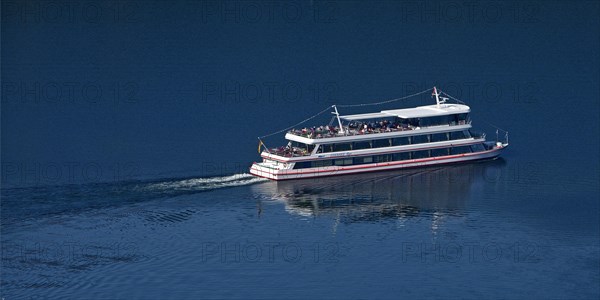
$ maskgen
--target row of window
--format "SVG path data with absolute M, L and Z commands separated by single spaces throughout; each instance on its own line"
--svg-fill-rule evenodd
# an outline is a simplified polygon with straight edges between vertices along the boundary
M 461 122 L 466 122 L 468 117 L 466 112 L 462 114 L 458 114 L 439 116 L 420 118 L 418 120 L 418 126 L 424 127 L 433 126 L 453 124 L 457 124 Z
M 378 155 L 366 156 L 350 158 L 331 159 L 308 162 L 299 162 L 294 165 L 294 169 L 315 168 L 333 166 L 360 165 L 361 164 L 377 163 L 395 161 L 400 161 L 414 159 L 418 159 L 468 153 L 484 151 L 485 149 L 482 143 L 469 146 L 462 146 L 424 150 Z
M 471 138 L 471 133 L 467 130 L 461 131 L 450 132 L 431 134 L 411 136 L 392 138 L 378 139 L 374 140 L 360 141 L 349 143 L 323 144 L 319 146 L 317 153 L 325 153 L 332 152 L 356 150 L 396 146 L 436 142 L 469 138 Z
M 311 154 L 314 149 L 315 145 L 313 144 L 306 144 L 298 142 L 292 141 L 291 143 L 291 147 L 295 148 L 306 149 L 307 152 Z

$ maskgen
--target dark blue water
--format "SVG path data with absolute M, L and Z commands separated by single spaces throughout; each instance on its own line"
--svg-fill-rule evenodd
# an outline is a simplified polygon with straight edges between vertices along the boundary
M 3 298 L 425 298 L 598 298 L 600 273 L 599 160 L 600 5 L 594 2 L 436 2 L 385 2 L 377 3 L 322 1 L 280 2 L 48 2 L 2 1 L 2 86 L 1 293 Z M 290 126 L 332 104 L 354 104 L 396 98 L 435 86 L 471 105 L 474 127 L 495 140 L 494 124 L 510 132 L 510 145 L 499 160 L 476 163 L 278 183 L 248 176 L 249 163 L 258 159 L 256 137 Z M 379 110 L 433 103 L 425 95 L 372 109 Z M 283 142 L 281 135 L 265 140 L 270 147 Z M 313 123 L 327 124 L 330 116 L 324 116 Z M 344 114 L 366 112 L 352 108 L 340 112 Z

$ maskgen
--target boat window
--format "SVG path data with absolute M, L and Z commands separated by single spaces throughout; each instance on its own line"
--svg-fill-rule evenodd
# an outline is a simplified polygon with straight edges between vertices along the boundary
M 412 159 L 411 152 L 403 152 L 405 153 L 401 153 L 401 157 L 403 160 L 407 160 Z
M 323 151 L 323 146 L 322 145 L 318 145 L 317 152 L 315 153 L 322 153 Z
M 412 159 L 416 159 L 427 158 L 429 157 L 429 150 L 423 150 L 419 151 L 413 151 L 411 154 Z
M 371 147 L 371 142 L 369 141 L 361 141 L 359 142 L 354 142 L 352 148 L 354 150 L 366 149 L 370 149 Z
M 385 162 L 391 161 L 391 156 L 389 155 L 376 155 L 375 157 L 374 155 L 374 160 L 376 163 Z
M 292 141 L 291 144 L 291 146 L 295 148 L 304 149 L 308 151 L 308 152 L 312 152 L 313 148 L 314 150 L 315 145 L 310 144 L 306 144 L 298 142 Z
M 449 121 L 449 125 L 457 125 L 458 123 L 458 115 L 456 114 L 452 114 L 454 115 L 450 115 Z
M 465 137 L 464 133 L 461 131 L 450 132 L 451 141 L 452 140 L 464 139 Z
M 431 120 L 432 122 L 431 118 L 421 118 L 419 121 L 419 125 L 420 127 L 424 127 L 431 126 Z
M 426 143 L 430 141 L 429 140 L 428 135 L 421 135 L 417 136 L 413 136 L 412 139 L 412 144 Z
M 332 164 L 332 160 L 321 160 L 319 161 L 315 161 L 311 162 L 311 166 L 314 168 L 324 167 L 331 166 Z
M 466 138 L 470 138 L 472 137 L 470 132 L 469 130 L 465 130 L 464 132 L 463 130 L 463 134 L 464 134 Z
M 351 158 L 348 158 L 344 159 L 338 159 L 334 161 L 334 163 L 336 166 L 351 165 L 352 165 L 353 161 L 353 159 Z
M 396 138 L 392 139 L 392 144 L 393 146 L 408 145 L 410 144 L 410 137 L 398 137 L 400 138 Z
M 484 148 L 483 144 L 474 144 L 476 145 L 472 145 L 471 148 L 472 152 L 478 152 L 483 151 L 485 150 L 485 146 Z
M 451 150 L 451 154 L 456 155 L 454 154 L 459 154 L 470 153 L 471 151 L 470 146 L 460 146 L 456 147 L 453 147 Z
M 389 147 L 390 145 L 390 140 L 388 139 L 379 139 L 377 140 L 373 140 L 373 148 Z
M 452 121 L 450 120 L 454 118 L 453 117 L 449 115 L 446 115 L 442 116 L 438 116 L 422 118 L 421 117 L 420 124 L 418 124 L 422 127 L 432 126 L 447 125 Z
M 431 152 L 431 156 L 434 157 L 444 156 L 449 155 L 449 149 L 447 148 L 442 148 L 440 149 L 432 149 Z
M 409 118 L 411 119 L 407 119 L 408 125 L 414 127 L 418 127 L 419 125 L 420 119 L 416 118 Z
M 320 150 L 324 153 L 333 152 L 332 145 L 330 144 L 322 144 L 321 146 L 322 150 Z
M 333 152 L 342 151 L 347 151 L 352 150 L 351 145 L 351 143 L 341 143 L 337 144 L 333 144 Z
M 448 134 L 446 133 L 436 133 L 431 135 L 431 142 L 447 141 L 448 139 Z
M 393 157 L 393 161 L 399 161 L 406 160 L 410 159 L 410 152 L 402 152 L 400 153 L 394 153 L 392 159 Z
M 369 156 L 365 157 L 360 157 L 354 158 L 354 163 L 357 164 L 362 164 L 371 163 L 373 162 L 373 158 L 372 156 Z
M 294 165 L 293 169 L 297 169 L 310 168 L 311 166 L 311 162 L 296 162 Z

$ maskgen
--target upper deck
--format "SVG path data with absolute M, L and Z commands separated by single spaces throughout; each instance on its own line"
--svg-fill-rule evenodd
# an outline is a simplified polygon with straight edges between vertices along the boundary
M 290 130 L 286 135 L 286 139 L 309 144 L 313 144 L 335 140 L 357 139 L 364 135 L 391 133 L 393 135 L 407 133 L 416 130 L 438 127 L 444 127 L 462 125 L 470 125 L 467 115 L 470 111 L 469 106 L 458 104 L 442 104 L 440 105 L 429 105 L 406 109 L 386 110 L 376 113 L 370 113 L 340 116 L 339 118 L 348 121 L 347 125 L 342 125 L 343 131 L 340 131 L 338 126 L 323 126 Z

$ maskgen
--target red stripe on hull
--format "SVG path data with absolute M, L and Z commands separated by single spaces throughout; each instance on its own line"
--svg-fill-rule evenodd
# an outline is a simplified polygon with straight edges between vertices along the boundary
M 312 170 L 281 173 L 275 173 L 267 171 L 255 170 L 253 165 L 250 170 L 250 174 L 260 177 L 278 181 L 281 180 L 306 179 L 310 178 L 332 176 L 352 174 L 383 171 L 393 170 L 402 168 L 403 165 L 412 164 L 423 162 L 433 162 L 438 161 L 440 162 L 423 165 L 409 166 L 403 168 L 413 168 L 414 168 L 453 163 L 459 163 L 469 161 L 495 158 L 498 156 L 503 148 L 498 148 L 494 149 L 473 153 L 446 156 L 398 162 L 393 162 L 373 166 L 365 165 L 342 167 L 331 170 Z M 278 176 L 293 177 L 294 175 L 311 174 L 316 174 L 313 176 L 291 178 L 271 178 L 254 173 L 251 171 L 256 171 L 257 173 L 268 174 L 274 176 Z M 446 160 L 455 159 L 474 156 L 478 156 L 495 153 L 493 155 L 487 156 L 459 161 L 443 161 Z M 348 171 L 359 170 L 360 169 L 368 169 L 363 171 L 354 172 L 343 172 Z M 323 173 L 326 172 L 333 173 L 335 174 L 324 174 L 320 175 L 317 173 Z M 396 168 L 387 168 L 385 167 L 396 166 Z M 367 170 L 369 169 L 377 168 L 374 170 Z M 335 173 L 342 171 L 343 173 Z

